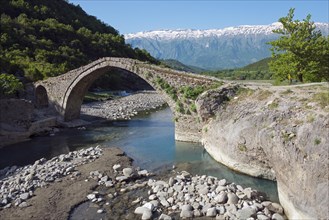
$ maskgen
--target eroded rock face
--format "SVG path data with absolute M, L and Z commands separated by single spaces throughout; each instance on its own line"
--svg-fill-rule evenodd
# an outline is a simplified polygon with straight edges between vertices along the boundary
M 270 160 L 274 170 L 276 170 L 276 175 L 278 183 L 278 191 L 281 204 L 286 208 L 287 215 L 292 219 L 306 219 L 311 217 L 321 219 L 329 219 L 329 213 L 328 207 L 329 201 L 328 194 L 329 196 L 329 172 L 328 174 L 329 167 L 328 160 L 329 156 L 328 149 L 329 138 L 328 137 L 329 119 L 327 114 L 327 117 L 322 116 L 317 116 L 312 123 L 305 123 L 295 127 L 287 125 L 284 130 L 280 124 L 275 124 L 261 131 L 260 143 L 264 146 L 264 150 L 267 155 L 271 155 Z M 296 134 L 294 136 L 287 134 Z
M 324 107 L 318 103 L 313 101 L 315 92 L 323 91 L 323 88 L 309 88 L 295 87 L 289 90 L 285 87 L 268 88 L 262 89 L 251 87 L 242 92 L 238 92 L 236 97 L 229 102 L 223 103 L 203 127 L 203 143 L 207 151 L 218 161 L 236 170 L 255 176 L 277 180 L 280 201 L 288 217 L 292 219 L 311 218 L 329 219 L 328 205 L 329 201 L 328 194 L 328 183 L 329 175 L 328 171 L 329 115 L 329 106 Z M 205 101 L 202 106 L 208 106 Z M 213 102 L 208 104 L 212 106 Z
M 232 98 L 234 97 L 238 89 L 238 86 L 224 86 L 219 89 L 211 90 L 204 93 L 199 96 L 196 101 L 197 112 L 198 112 L 200 117 L 202 121 L 206 121 L 210 118 L 214 116 L 217 111 L 219 111 L 222 106 Z

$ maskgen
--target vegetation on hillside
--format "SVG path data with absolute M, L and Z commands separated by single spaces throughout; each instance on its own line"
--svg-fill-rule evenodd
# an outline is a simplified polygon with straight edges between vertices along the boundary
M 0 73 L 10 74 L 24 81 L 34 81 L 44 79 L 51 76 L 56 76 L 83 65 L 102 57 L 126 57 L 157 63 L 159 62 L 152 57 L 144 50 L 134 49 L 125 43 L 123 36 L 118 33 L 114 28 L 102 22 L 95 17 L 88 15 L 78 6 L 71 4 L 64 0 L 0 0 L 1 4 L 0 11 L 1 18 L 0 53 Z
M 202 74 L 217 77 L 222 79 L 233 80 L 268 80 L 272 79 L 272 74 L 269 69 L 268 63 L 273 59 L 271 58 L 266 58 L 241 68 L 235 69 L 220 70 L 216 71 L 203 72 Z
M 23 89 L 23 85 L 14 75 L 6 74 L 0 74 L 0 97 L 11 95 L 13 95 L 17 92 Z
M 172 59 L 167 59 L 165 60 L 161 60 L 161 64 L 167 67 L 177 70 L 182 71 L 196 73 L 200 73 L 205 71 L 205 70 L 198 67 L 197 67 L 186 65 L 176 60 Z
M 275 59 L 269 63 L 270 69 L 274 74 L 275 79 L 279 81 L 297 79 L 301 82 L 307 81 L 311 82 L 324 80 L 329 81 L 329 36 L 326 37 L 322 36 L 321 32 L 315 30 L 314 22 L 310 21 L 312 15 L 308 15 L 303 21 L 293 20 L 294 16 L 294 10 L 293 8 L 289 10 L 288 15 L 279 19 L 283 26 L 284 27 L 273 32 L 280 34 L 280 38 L 269 43 L 272 47 L 272 55 Z

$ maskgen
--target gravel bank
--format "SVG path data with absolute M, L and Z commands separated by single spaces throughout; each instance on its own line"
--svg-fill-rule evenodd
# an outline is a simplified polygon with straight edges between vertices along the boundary
M 117 99 L 100 102 L 94 102 L 83 104 L 81 107 L 81 114 L 86 115 L 98 117 L 105 118 L 109 120 L 118 120 L 122 119 L 127 120 L 134 116 L 138 114 L 138 112 L 150 110 L 158 108 L 166 104 L 165 100 L 155 91 L 142 91 L 128 96 Z
M 0 208 L 0 219 L 119 219 L 180 219 L 189 218 L 206 219 L 210 218 L 223 219 L 283 219 L 284 214 L 282 208 L 279 204 L 266 201 L 263 194 L 250 188 L 242 188 L 239 184 L 229 183 L 225 180 L 209 176 L 194 176 L 185 171 L 171 170 L 155 175 L 147 171 L 132 167 L 131 160 L 118 148 L 104 148 L 94 147 L 59 156 L 47 161 L 43 159 L 37 161 L 32 165 L 19 168 L 15 167 L 7 168 L 1 171 L 2 176 L 0 180 L 1 195 Z

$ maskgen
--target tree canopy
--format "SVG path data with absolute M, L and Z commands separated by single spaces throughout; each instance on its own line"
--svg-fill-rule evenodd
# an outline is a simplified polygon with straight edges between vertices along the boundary
M 14 75 L 20 79 L 34 81 L 44 79 L 51 76 L 56 76 L 65 73 L 70 70 L 89 63 L 102 57 L 126 57 L 157 63 L 158 61 L 149 55 L 145 50 L 135 49 L 125 43 L 124 37 L 117 32 L 114 28 L 102 22 L 95 17 L 87 14 L 78 6 L 71 4 L 64 0 L 0 0 L 1 29 L 0 36 L 0 73 L 10 74 Z
M 307 81 L 310 82 L 320 81 L 324 80 L 329 81 L 329 37 L 322 36 L 321 32 L 316 30 L 315 24 L 311 20 L 311 14 L 301 21 L 297 20 L 293 20 L 295 8 L 289 10 L 288 15 L 279 19 L 283 27 L 274 31 L 274 32 L 281 35 L 280 38 L 269 43 L 272 47 L 272 57 L 276 58 L 269 63 L 270 69 L 274 74 L 275 78 L 280 81 L 291 78 L 297 79 L 301 82 Z

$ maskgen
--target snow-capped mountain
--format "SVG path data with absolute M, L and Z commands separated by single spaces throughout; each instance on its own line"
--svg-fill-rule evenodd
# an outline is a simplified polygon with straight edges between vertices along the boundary
M 150 52 L 152 56 L 161 59 L 175 59 L 185 64 L 200 67 L 206 69 L 218 69 L 240 67 L 267 57 L 271 55 L 267 42 L 277 39 L 278 35 L 273 33 L 273 30 L 280 28 L 281 24 L 277 22 L 269 25 L 245 25 L 234 27 L 229 27 L 222 29 L 196 30 L 189 29 L 185 30 L 164 30 L 141 32 L 125 35 L 126 42 L 130 44 L 134 47 L 145 49 Z M 328 35 L 329 29 L 328 23 L 314 23 L 317 27 L 324 35 Z

